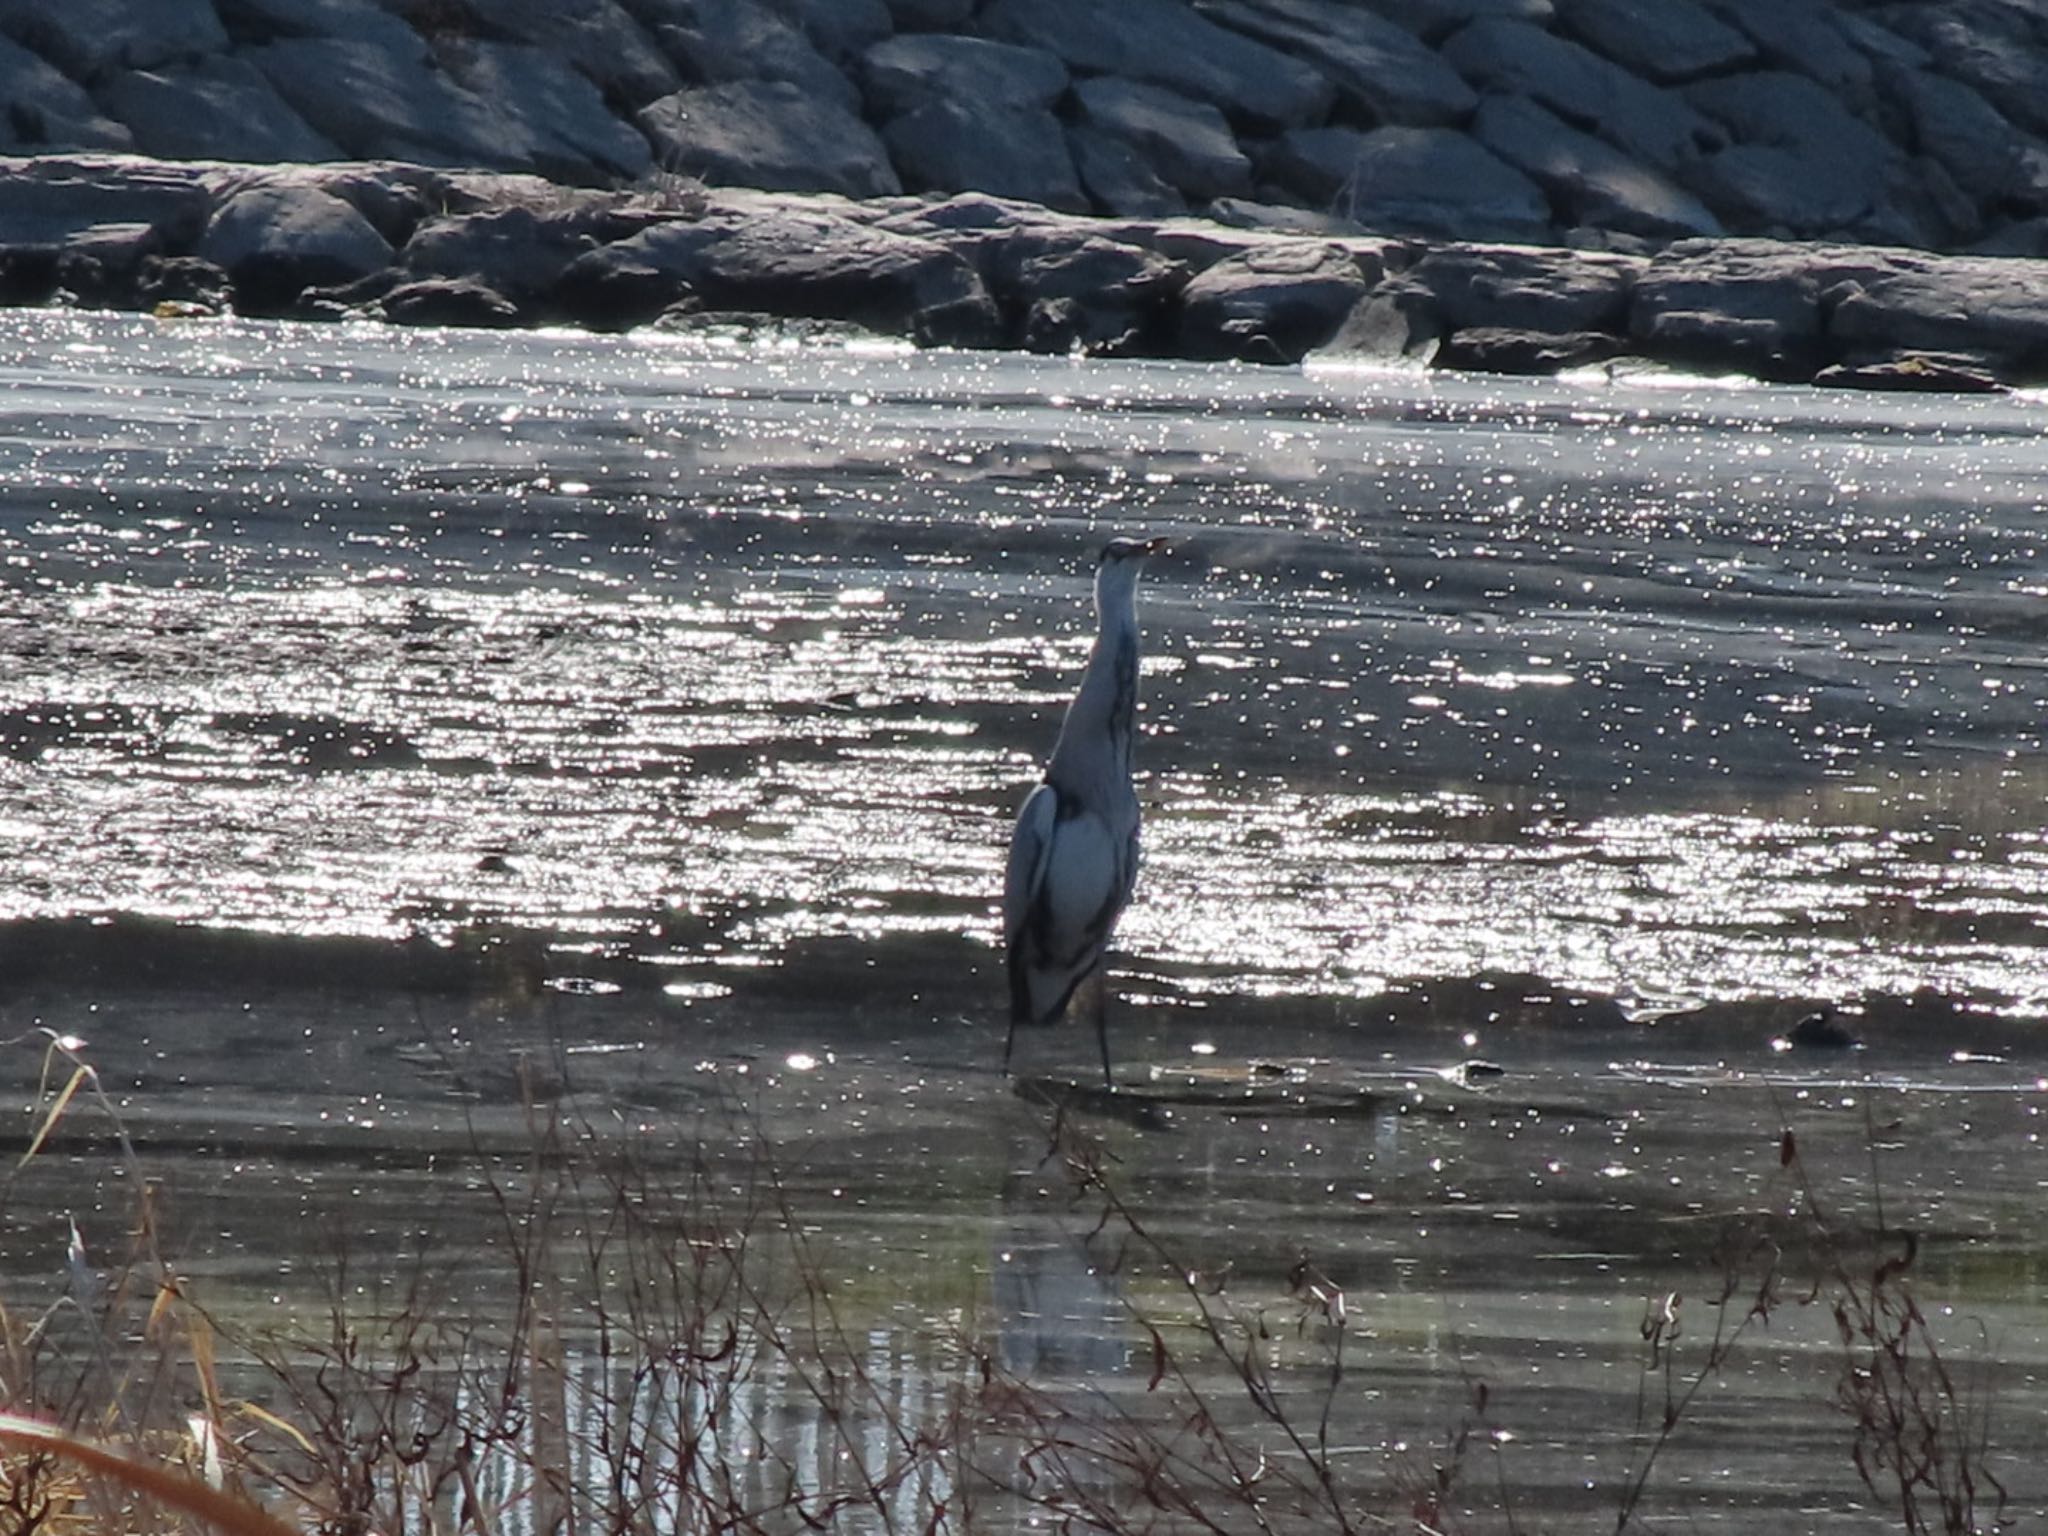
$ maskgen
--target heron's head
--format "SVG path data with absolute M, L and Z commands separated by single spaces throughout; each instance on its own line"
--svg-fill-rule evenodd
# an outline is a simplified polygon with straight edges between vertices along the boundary
M 1169 546 L 1167 539 L 1158 537 L 1142 539 L 1117 537 L 1105 545 L 1099 556 L 1098 566 L 1101 570 L 1128 563 L 1133 569 L 1147 557 L 1168 552 Z

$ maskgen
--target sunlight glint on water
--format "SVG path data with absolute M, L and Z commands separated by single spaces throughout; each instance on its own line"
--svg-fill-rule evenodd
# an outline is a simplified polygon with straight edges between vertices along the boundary
M 1760 392 L 1727 394 L 905 355 L 713 355 L 557 337 L 470 339 L 38 316 L 12 318 L 0 630 L 8 918 L 122 911 L 288 932 L 441 933 L 480 920 L 598 937 L 622 956 L 644 948 L 649 915 L 686 909 L 747 951 L 833 934 L 947 929 L 985 939 L 1005 824 L 1085 651 L 1087 552 L 1106 527 L 1160 527 L 1185 548 L 1149 582 L 1146 890 L 1123 930 L 1133 962 L 1187 992 L 1367 992 L 1390 977 L 1511 968 L 1639 1002 L 1932 987 L 2003 1009 L 2048 1010 L 2037 945 L 2048 902 L 2039 843 L 2042 558 L 2032 484 L 2045 466 L 2027 406 Z

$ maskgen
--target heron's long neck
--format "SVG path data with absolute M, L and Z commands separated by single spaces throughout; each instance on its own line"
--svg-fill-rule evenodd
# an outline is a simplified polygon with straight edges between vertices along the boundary
M 1128 786 L 1139 666 L 1134 574 L 1097 583 L 1098 633 L 1080 688 L 1068 711 L 1046 772 L 1047 781 L 1078 790 L 1092 784 Z

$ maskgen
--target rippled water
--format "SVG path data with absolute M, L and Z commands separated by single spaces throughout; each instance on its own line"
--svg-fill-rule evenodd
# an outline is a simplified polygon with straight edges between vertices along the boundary
M 1864 1105 L 1903 1149 L 1884 1178 L 1931 1237 L 1930 1272 L 1968 1319 L 1989 1318 L 2015 1430 L 2040 1439 L 2039 1024 L 2048 1011 L 2043 734 L 2048 454 L 2037 400 L 1878 396 L 1600 378 L 1538 383 L 666 341 L 205 324 L 20 312 L 0 317 L 0 945 L 11 1025 L 76 1028 L 183 1179 L 190 1238 L 227 1287 L 273 1287 L 288 1224 L 380 1189 L 396 1225 L 470 1220 L 413 1158 L 469 1135 L 439 1055 L 499 1064 L 513 1035 L 581 1051 L 591 1094 L 667 1120 L 746 1066 L 803 1194 L 871 1201 L 880 1265 L 926 1278 L 884 1331 L 920 1381 L 936 1316 L 1002 1329 L 1009 1254 L 1067 1264 L 1076 1244 L 1030 1192 L 1047 1128 L 998 1078 L 994 889 L 1009 821 L 1086 653 L 1091 552 L 1110 530 L 1172 535 L 1144 590 L 1146 868 L 1121 937 L 1114 1033 L 1129 1085 L 1166 1117 L 1117 1134 L 1135 1186 L 1178 1240 L 1235 1248 L 1244 1273 L 1275 1286 L 1305 1249 L 1342 1274 L 1373 1331 L 1353 1428 L 1365 1447 L 1442 1432 L 1478 1368 L 1519 1413 L 1536 1509 L 1610 1508 L 1615 1468 L 1582 1447 L 1633 1422 L 1642 1296 L 1701 1283 L 1718 1218 L 1766 1202 L 1781 1121 L 1814 1131 L 1845 1202 L 1869 1194 Z M 1742 1409 L 1674 1499 L 1680 1509 L 1824 1509 L 1853 1527 L 1861 1495 L 1825 1406 L 1827 1327 L 1811 1316 L 1741 1379 Z M 35 1271 L 40 1214 L 121 1204 L 86 1155 L 16 1203 L 9 1273 Z M 1815 1070 L 1771 1056 L 1770 1033 L 1817 1001 L 1841 1002 L 1873 1048 Z M 1415 1112 L 1441 1065 L 1479 1053 L 1506 1065 L 1503 1086 Z M 1111 1370 L 1148 1370 L 1113 1313 L 1079 1301 L 1066 1334 L 1110 1339 Z M 1032 1070 L 1087 1064 L 1093 1043 L 1076 1030 L 1026 1042 Z M 1246 1084 L 1238 1111 L 1177 1085 Z M 1244 1077 L 1251 1056 L 1290 1063 L 1293 1078 Z

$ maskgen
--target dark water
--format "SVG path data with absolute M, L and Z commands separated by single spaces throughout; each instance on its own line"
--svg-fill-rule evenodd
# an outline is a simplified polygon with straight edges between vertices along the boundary
M 1125 1102 L 1074 1106 L 1163 1240 L 1277 1307 L 1304 1253 L 1344 1291 L 1352 1336 L 1337 1417 L 1362 1486 L 1441 1439 L 1486 1380 L 1502 1468 L 1537 1526 L 1611 1518 L 1637 1420 L 1645 1296 L 1712 1294 L 1723 1231 L 1797 1202 L 1776 1150 L 1789 1123 L 1844 1237 L 1911 1225 L 1922 1304 L 1994 1399 L 1992 1440 L 2025 1515 L 2043 1509 L 2042 1149 L 2044 556 L 2042 406 L 2033 400 L 1910 399 L 1598 378 L 1538 384 L 741 345 L 227 326 L 14 314 L 0 341 L 0 993 L 6 1030 L 76 1033 L 166 1185 L 167 1228 L 226 1313 L 290 1315 L 311 1284 L 316 1231 L 456 1250 L 490 1225 L 477 1170 L 519 1165 L 522 1048 L 580 1115 L 635 1133 L 655 1167 L 680 1168 L 738 1095 L 834 1255 L 867 1276 L 855 1312 L 904 1402 L 941 1399 L 976 1336 L 1042 1377 L 1140 1399 L 1154 1362 L 1124 1303 L 1178 1304 L 1138 1267 L 1114 1282 L 1047 1158 L 1053 1116 L 998 1076 L 993 896 L 1007 825 L 1088 646 L 1085 570 L 1104 534 L 1145 529 L 1176 540 L 1144 590 L 1146 869 L 1122 933 L 1114 1024 Z M 1648 1511 L 1725 1528 L 1883 1529 L 1830 1398 L 1843 1361 L 1825 1305 L 1785 1308 L 1734 1359 L 1662 1466 Z M 83 1124 L 17 1182 L 6 1211 L 9 1286 L 58 1283 L 67 1214 L 104 1248 L 132 1198 Z M 1816 1004 L 1834 1003 L 1868 1049 L 1816 1056 L 1769 1045 Z M 1025 1041 L 1026 1077 L 1084 1081 L 1093 1042 L 1076 1030 Z M 1312 1334 L 1289 1333 L 1275 1366 L 1307 1392 L 1318 1379 Z M 1453 1082 L 1440 1070 L 1479 1056 L 1504 1073 Z M 40 1058 L 19 1048 L 24 1128 Z

